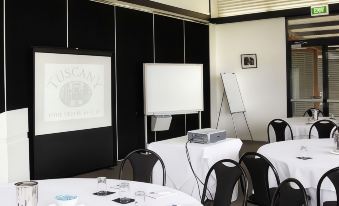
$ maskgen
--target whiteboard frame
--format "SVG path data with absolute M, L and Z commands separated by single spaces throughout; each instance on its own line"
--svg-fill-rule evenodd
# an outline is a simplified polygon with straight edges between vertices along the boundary
M 181 63 L 183 64 L 173 63 L 144 63 L 143 66 L 143 81 L 144 101 L 144 113 L 146 116 L 149 115 L 169 115 L 186 114 L 190 114 L 197 113 L 203 111 L 204 111 L 204 94 L 203 75 L 203 64 L 187 64 Z M 174 66 L 178 65 L 183 66 L 199 66 L 201 69 L 201 85 L 202 97 L 201 95 L 202 108 L 194 110 L 181 110 L 171 111 L 155 112 L 151 112 L 147 111 L 147 102 L 146 98 L 147 98 L 146 84 L 147 80 L 146 73 L 146 67 L 149 65 L 161 65 L 166 66 L 164 65 L 170 66 L 170 65 Z

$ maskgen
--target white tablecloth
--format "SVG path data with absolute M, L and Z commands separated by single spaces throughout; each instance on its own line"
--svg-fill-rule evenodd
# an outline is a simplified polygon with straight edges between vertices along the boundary
M 92 195 L 97 189 L 97 179 L 77 179 L 71 178 L 69 179 L 58 179 L 38 181 L 38 206 L 47 206 L 51 204 L 56 203 L 54 199 L 55 196 L 61 194 L 73 194 L 78 195 L 79 199 L 78 204 L 82 204 L 86 206 L 121 206 L 121 204 L 111 201 L 119 197 L 117 186 L 121 180 L 107 180 L 108 190 L 117 192 L 115 194 L 103 197 Z M 168 191 L 171 193 L 166 196 L 159 197 L 156 199 L 146 197 L 146 206 L 170 206 L 174 205 L 193 206 L 201 206 L 200 202 L 189 196 L 179 191 L 157 185 L 137 182 L 128 181 L 130 184 L 130 194 L 134 194 L 137 191 L 144 191 L 147 195 L 151 192 L 157 192 Z M 12 184 L 2 184 L 0 187 L 0 206 L 14 206 L 16 203 L 16 195 L 15 186 Z M 126 206 L 136 205 L 135 203 L 126 204 Z
M 333 139 L 303 139 L 299 140 L 292 140 L 272 143 L 263 146 L 259 148 L 258 152 L 269 159 L 277 170 L 281 181 L 285 180 L 287 178 L 292 177 L 298 179 L 308 191 L 308 192 L 311 197 L 311 205 L 316 205 L 316 190 L 317 184 L 320 178 L 324 173 L 333 168 L 339 166 L 339 156 L 331 153 L 336 147 Z M 336 200 L 335 189 L 331 182 L 326 178 L 322 185 L 322 198 L 325 200 Z M 313 158 L 308 160 L 297 159 L 296 156 L 309 156 Z M 300 149 L 304 145 L 307 149 L 306 153 L 302 154 Z M 275 183 L 274 177 L 270 174 L 270 183 Z
M 166 186 L 168 186 L 184 192 L 194 197 L 198 200 L 200 199 L 198 188 L 193 174 L 191 170 L 186 156 L 185 145 L 187 141 L 187 136 L 180 137 L 152 143 L 148 146 L 148 149 L 155 151 L 163 160 L 165 164 L 167 174 L 166 181 Z M 227 139 L 216 143 L 208 144 L 189 143 L 188 148 L 192 165 L 196 174 L 204 183 L 205 177 L 208 171 L 213 164 L 222 159 L 232 159 L 238 162 L 239 158 L 239 153 L 242 143 L 240 139 L 228 138 Z M 161 182 L 161 174 L 162 170 L 158 167 L 153 170 L 154 177 L 153 181 L 159 183 Z M 215 184 L 215 180 L 212 176 L 209 181 L 210 192 L 214 194 Z M 233 200 L 237 199 L 237 189 L 233 194 Z M 200 189 L 202 193 L 202 186 L 200 183 Z
M 285 118 L 282 120 L 285 120 L 291 127 L 293 134 L 293 138 L 294 140 L 299 139 L 308 139 L 309 137 L 309 131 L 311 127 L 314 122 L 309 122 L 309 117 L 293 117 L 289 118 Z M 275 142 L 275 137 L 272 126 L 269 131 L 270 132 L 271 142 Z M 318 133 L 315 128 L 313 130 L 312 128 L 311 138 L 318 138 Z M 286 139 L 288 140 L 292 139 L 291 138 L 290 132 L 288 128 L 286 128 Z M 327 117 L 319 117 L 319 120 L 327 119 L 335 122 L 336 124 L 337 122 L 336 120 L 332 120 Z

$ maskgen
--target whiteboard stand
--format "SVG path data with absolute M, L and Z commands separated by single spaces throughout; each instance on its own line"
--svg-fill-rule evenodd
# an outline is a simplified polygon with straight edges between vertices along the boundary
M 147 124 L 147 119 L 148 115 L 145 114 L 144 116 L 144 120 L 145 136 L 145 147 L 147 150 L 148 143 L 148 139 Z M 199 129 L 201 129 L 201 125 L 202 125 L 201 121 L 201 117 L 202 111 L 198 111 L 199 117 Z M 156 142 L 157 141 L 156 132 L 157 131 L 154 131 L 155 135 L 154 141 Z
M 237 138 L 238 136 L 237 131 L 234 120 L 233 115 L 237 113 L 242 113 L 244 117 L 246 124 L 248 130 L 252 141 L 253 141 L 252 133 L 251 133 L 245 113 L 246 111 L 243 102 L 240 90 L 235 73 L 221 73 L 221 78 L 224 86 L 224 90 L 220 108 L 217 126 L 218 127 L 219 120 L 223 101 L 225 95 L 226 93 L 229 108 L 233 125 L 235 132 Z

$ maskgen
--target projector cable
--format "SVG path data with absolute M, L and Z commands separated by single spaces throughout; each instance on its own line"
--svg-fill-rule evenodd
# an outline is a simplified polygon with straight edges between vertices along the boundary
M 191 170 L 194 176 L 198 189 L 200 199 L 202 199 L 202 194 L 201 194 L 199 182 L 204 186 L 205 186 L 204 182 L 198 177 L 193 168 L 191 161 L 189 152 L 187 144 L 192 142 L 191 141 L 194 139 L 190 139 L 192 140 L 188 140 L 185 145 L 187 159 Z M 206 187 L 208 192 L 211 198 L 212 201 L 213 199 L 213 198 L 212 194 L 208 188 L 206 185 Z

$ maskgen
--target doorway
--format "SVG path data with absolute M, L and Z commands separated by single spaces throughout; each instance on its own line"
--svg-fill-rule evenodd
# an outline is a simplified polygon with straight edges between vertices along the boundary
M 339 118 L 339 20 L 339 16 L 328 16 L 324 17 L 307 17 L 296 19 L 290 19 L 287 21 L 288 37 L 287 56 L 288 60 L 287 66 L 288 84 L 288 116 L 302 116 L 307 109 L 314 107 L 323 111 L 325 116 L 332 115 Z

